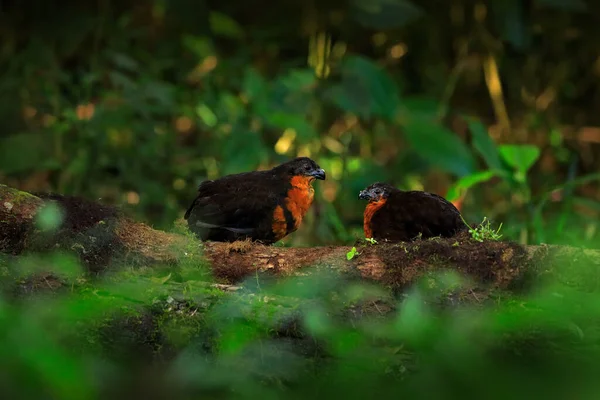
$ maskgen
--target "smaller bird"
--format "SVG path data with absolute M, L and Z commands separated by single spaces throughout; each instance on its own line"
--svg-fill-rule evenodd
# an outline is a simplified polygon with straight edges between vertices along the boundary
M 314 196 L 312 184 L 316 179 L 325 180 L 326 176 L 325 171 L 314 161 L 307 157 L 298 157 L 268 170 L 247 172 L 225 176 L 215 180 L 208 180 L 201 183 L 198 188 L 198 194 L 186 212 L 184 217 L 188 222 L 188 227 L 202 240 L 226 242 L 249 239 L 267 244 L 274 243 L 298 229 L 304 216 L 312 204 Z
M 372 238 L 377 240 L 404 241 L 410 241 L 418 237 L 427 238 L 439 236 L 450 237 L 468 228 L 463 221 L 459 211 L 454 205 L 439 195 L 421 191 L 402 191 L 389 184 L 377 182 L 359 192 L 359 198 L 368 202 L 364 212 L 364 233 L 366 238 Z

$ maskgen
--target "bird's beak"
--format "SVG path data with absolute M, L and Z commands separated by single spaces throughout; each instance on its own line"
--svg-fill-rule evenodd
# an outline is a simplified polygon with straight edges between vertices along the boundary
M 310 176 L 312 176 L 317 179 L 324 180 L 326 179 L 326 174 L 324 170 L 322 169 L 316 169 L 310 173 Z
M 359 192 L 359 199 L 364 200 L 369 200 L 370 198 L 370 197 L 367 191 L 363 190 Z

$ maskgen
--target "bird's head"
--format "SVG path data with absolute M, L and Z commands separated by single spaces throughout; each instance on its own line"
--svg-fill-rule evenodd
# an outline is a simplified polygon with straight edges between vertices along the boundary
M 396 189 L 392 185 L 379 182 L 377 182 L 372 184 L 363 190 L 359 192 L 359 199 L 363 200 L 367 200 L 370 202 L 376 202 L 386 198 Z
M 282 164 L 276 167 L 276 169 L 281 171 L 286 174 L 292 176 L 304 176 L 309 177 L 314 179 L 325 180 L 326 176 L 325 172 L 316 162 L 311 159 L 307 157 L 299 157 Z

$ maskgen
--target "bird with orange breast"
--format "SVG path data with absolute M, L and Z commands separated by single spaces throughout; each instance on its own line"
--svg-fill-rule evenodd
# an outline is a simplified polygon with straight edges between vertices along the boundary
M 228 242 L 249 239 L 267 244 L 273 243 L 296 231 L 312 204 L 314 197 L 314 189 L 312 185 L 315 180 L 325 180 L 326 176 L 325 171 L 312 159 L 305 157 L 299 157 L 279 165 L 269 170 L 247 172 L 225 176 L 215 180 L 204 181 L 199 186 L 197 195 L 185 214 L 189 229 L 201 240 Z
M 360 191 L 358 198 L 369 201 L 364 212 L 364 218 L 363 225 L 365 237 L 378 240 L 401 241 L 410 241 L 416 238 L 427 238 L 439 236 L 444 237 L 450 237 L 469 228 L 463 221 L 460 213 L 454 205 L 439 195 L 422 191 L 403 191 L 385 183 L 377 182 Z

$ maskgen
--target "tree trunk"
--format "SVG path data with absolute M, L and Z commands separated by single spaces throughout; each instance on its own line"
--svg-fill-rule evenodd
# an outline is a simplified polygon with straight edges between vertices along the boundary
M 567 282 L 587 286 L 597 286 L 599 255 L 598 251 L 562 246 L 522 246 L 512 242 L 496 241 L 476 242 L 467 233 L 453 238 L 420 240 L 408 243 L 357 243 L 355 255 L 349 261 L 346 254 L 352 250 L 350 246 L 299 248 L 269 246 L 248 242 L 222 243 L 201 243 L 185 232 L 186 227 L 178 226 L 182 233 L 169 233 L 156 230 L 128 218 L 116 209 L 78 198 L 56 195 L 43 195 L 42 198 L 0 185 L 0 252 L 17 255 L 29 252 L 60 249 L 75 253 L 91 272 L 98 273 L 121 264 L 149 266 L 158 264 L 176 266 L 183 262 L 207 262 L 220 283 L 234 284 L 251 275 L 262 273 L 278 276 L 305 275 L 311 266 L 318 270 L 335 271 L 348 278 L 379 282 L 390 289 L 401 289 L 433 271 L 448 269 L 460 272 L 479 284 L 500 289 L 513 289 L 537 277 L 548 276 L 557 277 Z M 63 210 L 63 222 L 56 231 L 44 231 L 34 222 L 43 205 L 55 200 Z M 579 267 L 580 281 L 572 282 L 574 276 L 568 272 Z M 587 274 L 580 274 L 583 267 Z

